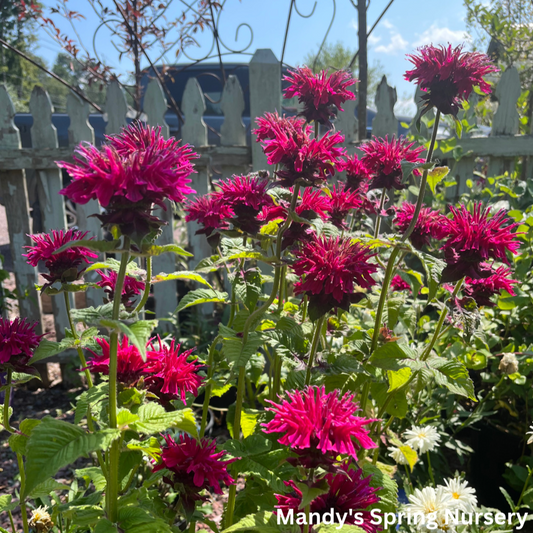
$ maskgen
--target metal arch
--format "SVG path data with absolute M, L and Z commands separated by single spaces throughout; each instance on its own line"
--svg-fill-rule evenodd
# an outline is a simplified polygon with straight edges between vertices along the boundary
M 301 13 L 298 9 L 296 2 L 295 0 L 293 3 L 294 9 L 299 16 L 303 18 L 310 18 L 314 13 L 318 3 L 316 0 L 311 11 L 308 15 L 305 15 Z
M 239 32 L 242 27 L 246 27 L 250 32 L 250 39 L 247 45 L 240 49 L 233 49 L 228 46 L 223 40 L 218 31 L 219 26 L 220 22 L 220 17 L 223 11 L 226 0 L 222 4 L 221 8 L 218 12 L 216 22 L 214 21 L 215 26 L 219 41 L 226 50 L 231 53 L 242 53 L 249 49 L 253 43 L 254 37 L 253 29 L 248 23 L 244 22 L 239 24 L 236 29 L 235 36 L 235 42 L 237 42 L 239 38 Z

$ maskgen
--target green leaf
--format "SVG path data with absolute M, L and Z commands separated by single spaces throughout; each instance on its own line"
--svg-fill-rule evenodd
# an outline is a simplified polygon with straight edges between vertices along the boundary
M 1 495 L 0 498 L 0 513 L 14 510 L 18 505 L 17 503 L 12 503 L 12 496 L 10 495 Z
M 211 285 L 199 274 L 194 272 L 184 271 L 179 271 L 169 274 L 165 273 L 161 273 L 152 278 L 152 283 L 156 283 L 164 281 L 173 280 L 188 280 L 197 282 L 207 286 L 211 288 Z
M 404 418 L 408 412 L 408 407 L 405 390 L 399 390 L 389 393 L 387 391 L 387 384 L 383 383 L 371 383 L 371 393 L 381 409 L 387 400 L 387 404 L 384 411 L 393 416 L 400 418 Z
M 172 533 L 172 531 L 168 525 L 163 520 L 154 517 L 144 509 L 136 506 L 119 507 L 118 514 L 118 522 L 120 529 L 123 533 Z
M 186 308 L 205 303 L 214 302 L 226 303 L 228 296 L 228 294 L 224 292 L 220 292 L 213 289 L 196 289 L 186 294 L 180 301 L 175 313 L 179 312 Z
M 94 533 L 118 533 L 118 529 L 117 528 L 112 522 L 105 518 L 104 518 L 97 522 L 97 523 L 94 529 Z
M 323 479 L 317 483 L 310 487 L 308 484 L 300 482 L 296 482 L 296 486 L 299 488 L 302 493 L 302 500 L 299 506 L 299 510 L 303 509 L 315 499 L 319 496 L 328 492 L 330 488 L 325 479 Z
M 71 241 L 65 244 L 53 253 L 53 255 L 60 253 L 68 249 L 79 247 L 87 248 L 94 251 L 105 252 L 110 252 L 118 248 L 120 240 L 105 241 L 97 240 L 89 240 L 86 239 L 82 240 L 77 240 Z
M 78 397 L 75 412 L 75 424 L 79 424 L 83 418 L 87 415 L 88 409 L 94 407 L 108 397 L 109 391 L 109 386 L 108 382 L 103 382 L 85 391 Z
M 59 469 L 72 463 L 81 456 L 85 456 L 94 451 L 107 448 L 121 433 L 117 430 L 103 430 L 96 433 L 88 434 L 81 428 L 63 421 L 45 417 L 39 425 L 34 428 L 29 438 L 27 446 L 26 477 L 26 483 L 24 497 L 30 494 L 33 489 L 48 478 L 54 476 Z
M 158 320 L 140 320 L 130 325 L 128 325 L 121 321 L 105 319 L 100 320 L 100 325 L 106 327 L 122 331 L 126 335 L 130 341 L 139 351 L 144 360 L 146 360 L 146 343 L 151 333 L 156 326 L 157 328 Z
M 405 446 L 400 446 L 399 448 L 402 454 L 408 462 L 412 473 L 414 466 L 416 463 L 418 459 L 418 455 L 416 451 L 411 448 L 410 446 L 404 445 Z
M 178 411 L 168 412 L 160 405 L 153 402 L 143 405 L 138 409 L 137 414 L 140 419 L 129 426 L 136 431 L 148 434 L 153 434 L 158 433 L 172 427 L 180 429 L 195 436 L 197 435 L 196 421 L 192 410 L 188 408 Z
M 0 404 L 0 424 L 3 426 L 5 426 L 4 415 L 4 408 L 3 404 Z M 8 408 L 8 413 L 9 419 L 10 419 L 13 413 L 13 409 L 10 405 Z
M 440 282 L 442 272 L 446 266 L 445 262 L 428 254 L 413 249 L 412 252 L 421 260 L 426 272 L 429 292 L 428 293 L 428 303 L 432 301 L 437 292 Z
M 428 172 L 427 182 L 430 187 L 434 195 L 436 192 L 436 186 L 449 174 L 450 170 L 448 167 L 444 166 L 445 167 L 436 167 Z
M 467 369 L 463 362 L 455 361 L 448 361 L 440 357 L 436 357 L 428 360 L 429 366 L 436 370 L 435 375 L 436 382 L 440 385 L 443 385 L 453 393 L 470 398 L 472 400 L 477 402 L 474 389 L 474 386 Z
M 129 425 L 134 423 L 139 420 L 139 416 L 131 412 L 127 409 L 120 409 L 117 414 L 117 424 L 118 428 L 122 430 L 126 429 Z
M 107 482 L 104 475 L 99 467 L 86 467 L 88 468 L 78 469 L 74 472 L 76 476 L 85 480 L 86 485 L 87 489 L 92 481 L 96 491 L 103 491 L 106 487 Z
M 293 524 L 289 524 L 285 525 L 277 523 L 277 517 L 271 512 L 262 511 L 254 515 L 248 515 L 228 528 L 224 529 L 222 533 L 244 532 L 248 531 L 258 533 L 300 533 L 301 530 L 299 525 Z
M 49 478 L 35 487 L 28 496 L 32 499 L 48 497 L 52 491 L 57 491 L 70 490 L 70 486 L 68 485 L 57 482 L 54 478 Z
M 421 169 L 429 169 L 433 168 L 435 164 L 434 162 L 426 163 L 415 163 L 404 160 L 401 162 L 402 178 L 405 183 L 414 170 Z
M 341 528 L 340 524 L 324 524 L 322 523 L 312 527 L 314 532 L 315 531 L 318 533 L 340 533 L 338 532 L 347 533 L 365 533 L 367 532 L 358 526 L 345 524 Z
M 375 465 L 366 460 L 362 466 L 363 476 L 373 475 L 369 484 L 373 487 L 378 488 L 377 494 L 380 498 L 379 502 L 374 505 L 383 512 L 389 512 L 396 513 L 398 508 L 398 488 L 397 484 L 392 478 L 394 471 L 389 469 L 392 468 L 379 462 Z
M 114 271 L 118 273 L 120 270 L 121 262 L 115 259 L 109 258 L 104 262 L 100 262 L 91 264 L 85 271 L 88 272 L 96 270 L 109 269 Z M 126 269 L 126 274 L 140 281 L 146 281 L 146 270 L 140 269 L 138 265 L 134 259 L 127 264 Z
M 401 387 L 406 384 L 409 380 L 412 374 L 412 370 L 408 366 L 395 371 L 391 370 L 390 369 L 387 373 L 389 384 L 389 388 L 387 392 L 389 393 Z
M 141 255 L 158 256 L 164 253 L 173 253 L 180 256 L 187 257 L 193 257 L 193 254 L 185 250 L 181 247 L 177 245 L 173 244 L 163 245 L 164 246 L 157 245 L 153 245 L 143 251 Z
M 42 420 L 32 419 L 26 419 L 21 422 L 19 429 L 20 433 L 12 434 L 9 438 L 9 443 L 10 447 L 14 453 L 19 453 L 23 455 L 27 455 L 27 446 L 28 440 L 34 428 L 40 424 Z
M 257 425 L 258 419 L 262 412 L 254 409 L 244 408 L 241 415 L 241 429 L 245 439 L 253 434 Z
M 417 354 L 413 349 L 406 345 L 401 345 L 396 342 L 388 342 L 377 348 L 373 353 L 368 362 L 377 367 L 388 370 L 399 370 L 402 366 L 399 360 L 404 359 L 417 359 Z

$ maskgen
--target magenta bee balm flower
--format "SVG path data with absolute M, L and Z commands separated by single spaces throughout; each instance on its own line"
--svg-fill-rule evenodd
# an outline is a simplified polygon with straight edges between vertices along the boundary
M 368 533 L 375 533 L 381 529 L 371 517 L 370 510 L 365 509 L 381 500 L 375 493 L 380 489 L 369 486 L 373 476 L 363 477 L 362 469 L 350 469 L 350 461 L 341 466 L 342 471 L 335 473 L 327 473 L 324 478 L 329 488 L 328 492 L 320 495 L 310 502 L 310 513 L 321 517 L 334 511 L 334 516 L 342 516 L 346 518 L 346 524 L 357 525 Z M 289 511 L 293 510 L 294 514 L 301 512 L 302 493 L 294 481 L 284 481 L 285 485 L 293 491 L 286 495 L 275 494 L 278 501 L 276 514 L 286 516 Z M 362 524 L 355 520 L 357 513 L 363 519 Z
M 124 279 L 121 295 L 121 303 L 128 309 L 133 308 L 134 304 L 133 298 L 141 293 L 145 288 L 145 283 L 137 280 L 133 276 L 126 275 Z M 103 278 L 96 284 L 103 289 L 111 302 L 114 298 L 117 279 L 117 273 L 112 270 L 107 271 L 97 270 L 96 272 Z
M 396 275 L 392 278 L 390 286 L 392 291 L 394 292 L 407 290 L 407 291 L 411 292 L 411 286 L 406 281 L 402 279 L 400 275 Z
M 360 147 L 365 154 L 361 159 L 362 163 L 372 175 L 368 190 L 379 188 L 394 189 L 401 190 L 407 186 L 401 182 L 403 177 L 401 166 L 402 161 L 406 161 L 415 163 L 424 162 L 420 155 L 424 148 L 422 147 L 413 148 L 415 142 L 410 142 L 401 137 L 399 139 L 392 137 L 390 141 L 388 137 L 382 138 L 373 137 L 373 140 L 367 142 Z
M 476 302 L 478 306 L 495 306 L 490 297 L 497 295 L 503 290 L 512 296 L 516 295 L 512 287 L 519 282 L 511 278 L 512 270 L 502 266 L 497 269 L 491 269 L 491 273 L 487 278 L 479 279 L 465 278 L 465 283 L 462 289 L 463 294 L 468 297 L 473 298 Z M 485 266 L 490 269 L 490 265 Z
M 301 281 L 297 282 L 294 287 L 296 294 L 305 293 L 309 296 L 309 315 L 312 320 L 319 318 L 331 310 L 338 307 L 349 311 L 350 304 L 359 302 L 364 296 L 362 289 L 368 289 L 376 283 L 371 274 L 377 271 L 377 266 L 368 261 L 376 254 L 371 254 L 368 248 L 347 238 L 335 237 L 314 237 L 311 241 L 305 242 L 297 253 L 297 259 L 292 267 L 295 273 L 301 277 Z
M 162 399 L 167 400 L 180 398 L 184 403 L 186 399 L 186 393 L 190 392 L 196 396 L 203 379 L 197 372 L 202 365 L 195 360 L 187 362 L 194 349 L 184 351 L 180 354 L 180 345 L 173 340 L 170 347 L 164 344 L 159 337 L 159 348 L 155 346 L 153 342 L 147 346 L 147 363 L 145 369 L 146 376 L 145 381 L 149 389 Z
M 166 140 L 161 133 L 161 128 L 153 128 L 136 122 L 123 129 L 121 134 L 114 137 L 106 136 L 108 143 L 100 149 L 88 144 L 79 146 L 73 164 L 59 161 L 58 166 L 66 169 L 73 181 L 60 192 L 78 204 L 85 204 L 91 199 L 96 199 L 107 211 L 102 215 L 96 215 L 104 225 L 118 225 L 122 233 L 140 241 L 149 234 L 157 231 L 163 222 L 151 214 L 153 204 L 165 208 L 164 200 L 168 199 L 177 202 L 183 202 L 186 195 L 195 192 L 188 185 L 191 181 L 190 174 L 195 172 L 191 160 L 198 157 L 188 145 L 181 145 L 173 138 Z
M 346 188 L 350 190 L 365 192 L 368 190 L 368 185 L 372 177 L 370 172 L 363 161 L 359 159 L 356 155 L 351 156 L 347 156 L 344 168 L 346 172 Z
M 360 208 L 363 203 L 362 199 L 357 191 L 351 191 L 342 183 L 338 183 L 331 191 L 330 206 L 328 210 L 331 218 L 331 222 L 340 229 L 348 229 L 345 219 L 352 210 Z
M 348 100 L 355 100 L 355 94 L 347 88 L 355 85 L 356 81 L 349 72 L 340 70 L 328 75 L 327 69 L 315 75 L 309 67 L 299 67 L 283 78 L 290 84 L 284 92 L 284 97 L 288 99 L 298 96 L 298 101 L 304 104 L 304 108 L 301 114 L 308 122 L 315 121 L 331 127 L 330 117 L 335 116 L 334 107 L 343 112 L 342 104 Z
M 378 447 L 370 438 L 367 429 L 363 427 L 375 421 L 373 420 L 355 416 L 359 406 L 353 401 L 354 396 L 348 393 L 340 398 L 338 389 L 326 394 L 324 387 L 309 386 L 303 391 L 286 392 L 287 399 L 283 399 L 280 404 L 269 401 L 272 406 L 266 409 L 274 413 L 274 417 L 270 422 L 263 424 L 265 433 L 283 433 L 278 442 L 298 452 L 308 452 L 312 454 L 317 450 L 326 455 L 333 455 L 346 454 L 357 460 L 356 452 L 360 449 L 370 449 Z
M 461 102 L 468 99 L 474 87 L 478 87 L 483 93 L 487 94 L 491 92 L 490 85 L 482 78 L 487 74 L 498 71 L 497 67 L 493 64 L 488 56 L 479 52 L 464 52 L 461 45 L 454 48 L 449 44 L 447 47 L 424 46 L 420 48 L 417 55 L 407 55 L 408 59 L 412 62 L 415 68 L 405 73 L 405 79 L 417 83 L 426 94 L 422 98 L 425 103 L 423 110 L 424 113 L 435 107 L 444 114 L 449 114 L 456 116 L 461 106 Z
M 5 370 L 7 367 L 19 372 L 28 372 L 28 364 L 43 335 L 36 335 L 35 330 L 37 323 L 31 324 L 24 318 L 16 318 L 11 321 L 0 317 L 0 369 Z
M 35 244 L 34 246 L 25 246 L 29 253 L 22 255 L 28 258 L 26 262 L 35 267 L 36 267 L 40 261 L 44 261 L 45 267 L 49 270 L 49 274 L 42 274 L 48 283 L 42 287 L 45 288 L 58 281 L 62 283 L 66 283 L 75 281 L 79 279 L 85 270 L 84 264 L 90 264 L 89 259 L 93 259 L 99 256 L 87 248 L 83 247 L 77 247 L 69 248 L 62 252 L 56 254 L 55 252 L 68 243 L 85 239 L 89 232 L 83 232 L 70 229 L 67 231 L 60 230 L 58 231 L 54 230 L 49 234 L 35 234 L 29 236 Z
M 280 117 L 277 112 L 271 113 L 267 112 L 263 117 L 258 117 L 256 120 L 257 128 L 253 132 L 256 136 L 256 142 L 274 139 L 280 131 L 291 133 L 305 132 L 309 136 L 312 131 L 312 126 L 305 126 L 305 119 L 294 117 Z
M 216 452 L 216 441 L 203 438 L 198 440 L 186 434 L 181 434 L 176 442 L 170 435 L 163 435 L 167 445 L 161 448 L 161 462 L 154 467 L 154 473 L 165 468 L 170 474 L 164 478 L 166 482 L 176 487 L 179 491 L 184 507 L 192 512 L 197 500 L 206 500 L 207 498 L 199 495 L 204 489 L 211 490 L 217 494 L 222 494 L 221 484 L 230 485 L 235 482 L 227 471 L 228 466 L 237 459 L 222 460 L 224 452 Z
M 457 281 L 466 276 L 475 279 L 486 278 L 492 275 L 492 271 L 484 261 L 491 259 L 498 260 L 507 263 L 506 251 L 516 254 L 520 244 L 516 234 L 511 231 L 519 225 L 512 223 L 502 210 L 490 217 L 490 208 L 483 208 L 481 203 L 475 204 L 472 213 L 463 204 L 458 208 L 450 207 L 452 218 L 447 220 L 447 230 L 448 238 L 443 247 L 447 265 L 442 273 L 441 283 Z
M 431 238 L 439 240 L 443 239 L 447 234 L 447 225 L 448 219 L 438 211 L 422 206 L 414 229 L 409 238 L 411 242 L 416 249 L 420 249 L 429 244 Z M 403 234 L 407 230 L 413 217 L 416 205 L 404 201 L 400 207 L 396 209 L 396 215 L 393 222 Z

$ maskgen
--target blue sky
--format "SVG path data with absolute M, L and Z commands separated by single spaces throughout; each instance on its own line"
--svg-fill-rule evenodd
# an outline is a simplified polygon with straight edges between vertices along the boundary
M 425 44 L 457 44 L 467 41 L 465 18 L 466 11 L 462 0 L 448 0 L 445 5 L 439 0 L 395 0 L 393 4 L 372 34 L 369 41 L 369 64 L 379 60 L 388 76 L 389 83 L 397 88 L 398 97 L 397 112 L 404 112 L 413 105 L 411 101 L 415 88 L 403 79 L 403 74 L 410 65 L 404 55 Z M 238 41 L 234 40 L 239 24 L 248 23 L 253 31 L 253 41 L 247 52 L 252 52 L 258 48 L 271 48 L 279 59 L 281 53 L 290 0 L 227 0 L 220 18 L 219 28 L 222 41 L 231 49 L 244 48 L 251 38 L 249 28 L 240 27 Z M 315 4 L 313 15 L 306 19 L 293 12 L 284 59 L 291 66 L 299 65 L 310 50 L 316 50 L 323 38 L 333 16 L 334 0 L 296 0 L 297 9 L 304 15 L 310 14 Z M 353 49 L 357 49 L 357 12 L 350 0 L 336 0 L 336 13 L 327 41 L 332 44 L 339 41 Z M 86 47 L 92 52 L 92 39 L 99 22 L 85 0 L 72 0 L 66 5 L 83 13 L 87 17 L 84 21 L 76 23 L 77 30 Z M 129 63 L 127 59 L 120 60 L 110 41 L 109 33 L 103 28 L 98 35 L 96 48 L 99 55 L 121 72 L 129 71 Z M 58 44 L 41 30 L 39 53 L 51 63 L 60 49 Z M 211 50 L 212 35 L 207 32 L 198 36 L 199 47 L 192 47 L 187 50 L 192 57 L 201 57 Z M 368 13 L 368 28 L 372 25 L 387 4 L 389 0 L 371 0 Z M 249 61 L 250 55 L 227 56 L 227 60 Z M 58 25 L 62 31 L 73 33 L 67 22 L 62 21 Z M 44 0 L 44 5 L 55 5 L 57 0 Z M 167 56 L 167 62 L 174 62 L 174 54 Z M 183 6 L 182 1 L 175 0 L 175 6 Z

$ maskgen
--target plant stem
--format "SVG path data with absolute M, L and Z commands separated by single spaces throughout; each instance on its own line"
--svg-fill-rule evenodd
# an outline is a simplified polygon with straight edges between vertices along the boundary
M 519 508 L 528 486 L 532 475 L 533 475 L 533 470 L 532 468 L 528 468 L 529 471 L 521 493 L 518 501 L 515 508 L 515 513 Z
M 9 410 L 10 404 L 12 376 L 12 369 L 7 369 L 6 383 L 6 387 L 4 393 L 3 418 L 3 423 L 5 430 L 12 434 L 16 431 L 11 427 L 10 422 Z
M 320 341 L 322 327 L 324 323 L 325 319 L 325 315 L 324 315 L 318 319 L 315 326 L 315 330 L 308 362 L 305 385 L 309 385 L 311 380 L 311 374 L 314 361 L 318 347 L 319 339 Z
M 12 514 L 13 513 L 9 510 L 8 509 L 8 514 L 12 530 L 12 533 L 16 533 L 16 531 Z
M 24 533 L 28 533 L 29 530 L 28 525 L 28 520 L 26 507 L 25 500 L 25 487 L 26 479 L 23 458 L 21 454 L 17 452 L 17 460 L 20 476 L 20 503 L 21 513 L 23 525 L 23 529 Z
M 428 470 L 433 487 L 435 487 L 435 481 L 432 467 L 430 458 L 430 454 L 428 450 L 427 452 L 428 466 Z
M 207 384 L 205 390 L 205 394 L 202 412 L 202 418 L 200 430 L 200 438 L 204 437 L 210 400 L 211 399 L 212 385 L 211 381 L 214 374 L 214 353 L 217 345 L 220 341 L 222 337 L 217 336 L 211 345 L 209 350 L 207 363 L 208 367 L 207 374 Z
M 374 352 L 377 347 L 384 308 L 388 291 L 395 269 L 395 265 L 396 259 L 400 253 L 400 249 L 397 245 L 392 251 L 388 261 L 384 280 L 376 313 L 373 336 L 371 345 L 370 354 Z M 424 169 L 416 205 L 411 221 L 406 231 L 402 236 L 399 244 L 404 243 L 409 237 L 415 229 L 422 206 L 427 182 L 428 170 Z M 430 143 L 426 159 L 427 164 L 431 161 L 433 154 L 438 128 L 440 117 L 440 111 L 437 111 L 435 119 Z M 364 415 L 369 395 L 371 382 L 367 381 L 364 386 L 361 396 L 361 408 Z
M 374 233 L 374 237 L 376 240 L 379 236 L 380 227 L 381 223 L 381 213 L 383 209 L 386 197 L 386 190 L 387 189 L 383 188 L 381 197 L 380 202 L 379 211 L 376 217 L 375 229 Z
M 106 494 L 106 507 L 109 520 L 113 523 L 117 521 L 119 487 L 118 472 L 120 453 L 120 439 L 117 439 L 112 442 L 109 453 L 108 480 Z M 118 362 L 117 358 L 118 348 L 118 330 L 113 330 L 110 335 L 109 391 L 109 422 L 110 428 L 117 428 L 117 370 Z M 126 251 L 122 254 L 119 272 L 117 278 L 114 293 L 112 317 L 113 321 L 118 321 L 120 314 L 121 297 L 129 256 L 130 239 L 124 236 L 124 247 Z
M 144 307 L 149 297 L 150 290 L 151 286 L 152 268 L 152 257 L 148 256 L 146 259 L 146 271 L 147 273 L 146 278 L 146 282 L 145 287 L 142 298 L 138 305 L 137 305 L 133 313 L 139 313 Z
M 305 506 L 305 514 L 306 520 L 304 526 L 303 533 L 309 533 L 310 529 L 310 503 Z

